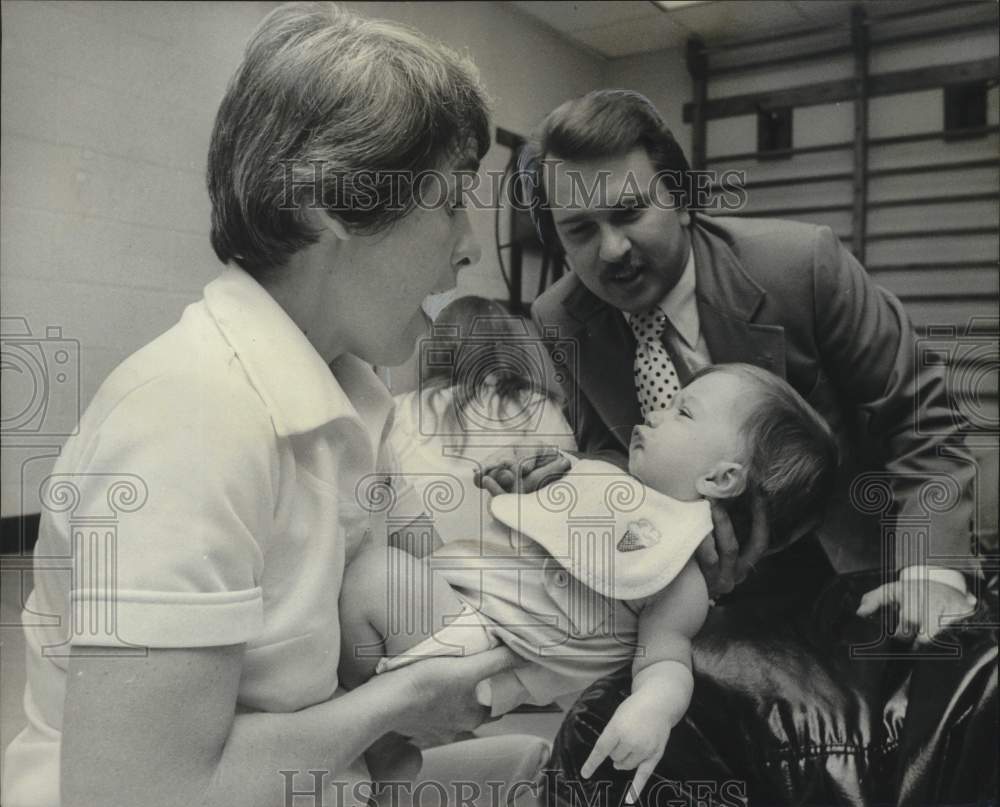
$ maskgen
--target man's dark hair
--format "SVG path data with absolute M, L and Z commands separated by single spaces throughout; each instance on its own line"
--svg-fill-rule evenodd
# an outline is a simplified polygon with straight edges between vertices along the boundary
M 638 147 L 644 148 L 657 171 L 671 171 L 683 174 L 690 170 L 688 161 L 672 132 L 651 102 L 640 93 L 622 89 L 595 90 L 579 98 L 566 101 L 550 113 L 542 122 L 537 142 L 540 159 L 554 157 L 566 160 L 581 161 L 624 154 Z
M 543 162 L 551 158 L 576 162 L 624 155 L 637 148 L 643 148 L 678 208 L 690 208 L 693 199 L 688 161 L 672 132 L 651 102 L 640 93 L 622 89 L 603 89 L 566 101 L 546 116 L 535 135 L 521 153 L 520 175 L 542 240 L 547 243 L 556 238 L 543 182 Z
M 760 497 L 764 502 L 772 537 L 771 548 L 777 547 L 799 536 L 804 528 L 817 526 L 824 513 L 829 496 L 834 487 L 839 460 L 837 443 L 827 423 L 787 382 L 771 372 L 749 364 L 734 363 L 708 366 L 696 373 L 693 379 L 715 372 L 732 373 L 750 381 L 756 389 L 752 408 L 741 429 L 748 466 L 748 495 Z M 738 507 L 750 504 L 745 500 Z

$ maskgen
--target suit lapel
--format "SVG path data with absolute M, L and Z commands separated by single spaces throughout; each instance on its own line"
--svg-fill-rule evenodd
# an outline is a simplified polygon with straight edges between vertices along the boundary
M 635 337 L 620 311 L 605 303 L 580 284 L 564 303 L 566 309 L 580 324 L 580 329 L 569 337 L 578 341 L 579 371 L 579 386 L 616 439 L 627 449 L 630 441 L 632 428 L 643 421 L 635 389 L 634 370 Z
M 728 245 L 714 230 L 711 221 L 699 215 L 699 224 L 691 228 L 697 278 L 696 293 L 701 329 L 713 361 L 717 363 L 744 362 L 764 368 L 785 378 L 785 347 L 784 330 L 781 326 L 756 323 L 752 321 L 764 301 L 765 292 L 746 272 Z

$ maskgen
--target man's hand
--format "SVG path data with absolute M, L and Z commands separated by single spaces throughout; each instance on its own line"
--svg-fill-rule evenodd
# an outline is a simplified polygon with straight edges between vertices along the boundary
M 763 555 L 769 546 L 770 532 L 764 502 L 756 496 L 753 500 L 750 534 L 746 539 L 741 552 L 732 522 L 728 514 L 718 502 L 710 501 L 714 530 L 699 546 L 694 554 L 707 583 L 710 599 L 729 593 L 737 585 L 743 581 L 751 568 Z
M 589 778 L 604 760 L 610 757 L 616 770 L 637 770 L 626 796 L 626 803 L 631 805 L 635 802 L 662 756 L 670 734 L 671 726 L 667 720 L 658 720 L 655 700 L 645 696 L 650 690 L 641 690 L 627 697 L 617 709 L 596 742 L 591 753 L 581 768 L 580 773 L 583 778 Z
M 864 594 L 856 614 L 863 617 L 869 616 L 882 607 L 891 606 L 898 608 L 898 625 L 892 637 L 905 641 L 915 641 L 917 645 L 927 645 L 948 625 L 967 617 L 975 608 L 976 598 L 970 594 L 964 594 L 951 585 L 920 577 L 913 577 L 909 579 L 885 584 Z
M 556 448 L 543 448 L 526 457 L 512 459 L 487 468 L 481 473 L 477 471 L 475 477 L 475 484 L 493 495 L 499 495 L 505 493 L 530 493 L 552 482 L 564 475 L 571 466 L 571 460 Z

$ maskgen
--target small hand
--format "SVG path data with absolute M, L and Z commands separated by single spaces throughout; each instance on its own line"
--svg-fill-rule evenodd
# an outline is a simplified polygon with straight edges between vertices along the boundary
M 487 467 L 481 472 L 477 470 L 474 476 L 474 481 L 477 486 L 487 491 L 493 496 L 501 495 L 513 491 L 516 477 L 512 463 L 506 461 L 495 465 Z
M 503 493 L 528 493 L 533 492 L 559 478 L 567 472 L 571 465 L 570 459 L 555 448 L 544 448 L 520 459 L 509 460 L 486 468 L 482 473 L 476 472 L 475 483 L 493 495 L 499 495 Z
M 549 448 L 536 453 L 532 456 L 519 462 L 519 469 L 520 493 L 531 493 L 557 480 L 567 473 L 571 466 L 571 459 L 556 448 Z
M 707 583 L 710 597 L 714 598 L 728 593 L 745 578 L 750 569 L 769 547 L 770 529 L 763 500 L 754 497 L 751 528 L 741 553 L 732 522 L 726 510 L 716 501 L 710 501 L 714 530 L 698 547 L 695 556 Z
M 918 577 L 885 584 L 864 594 L 856 614 L 863 617 L 871 615 L 881 607 L 894 606 L 898 608 L 898 625 L 892 637 L 906 641 L 914 641 L 919 645 L 927 645 L 948 625 L 967 617 L 975 608 L 976 598 L 972 595 L 963 593 L 949 584 Z
M 616 770 L 637 770 L 626 796 L 626 803 L 631 805 L 635 802 L 662 756 L 672 727 L 664 720 L 656 720 L 656 711 L 640 693 L 635 693 L 622 702 L 597 740 L 591 753 L 581 768 L 581 776 L 588 779 L 604 760 L 610 757 Z

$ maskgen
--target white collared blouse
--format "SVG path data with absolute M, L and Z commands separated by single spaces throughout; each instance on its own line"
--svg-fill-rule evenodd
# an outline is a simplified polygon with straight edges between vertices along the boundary
M 24 611 L 29 663 L 25 705 L 29 723 L 8 749 L 5 761 L 5 804 L 58 804 L 59 754 L 69 646 L 161 648 L 247 645 L 237 700 L 241 708 L 288 713 L 328 699 L 335 693 L 340 645 L 338 602 L 344 566 L 373 530 L 384 529 L 358 492 L 389 459 L 382 446 L 391 421 L 392 398 L 372 369 L 354 356 L 342 356 L 329 368 L 295 324 L 260 285 L 240 269 L 230 268 L 205 288 L 203 299 L 189 306 L 175 326 L 123 362 L 101 386 L 41 493 L 45 505 L 35 557 L 35 586 Z

